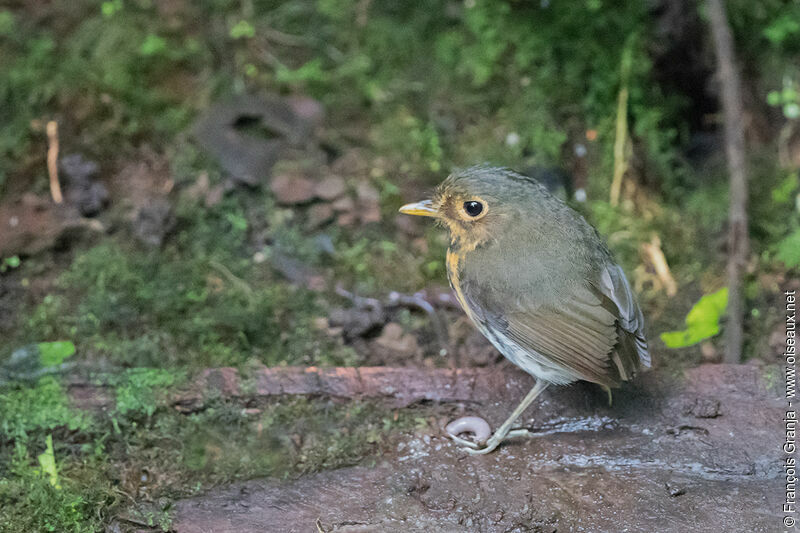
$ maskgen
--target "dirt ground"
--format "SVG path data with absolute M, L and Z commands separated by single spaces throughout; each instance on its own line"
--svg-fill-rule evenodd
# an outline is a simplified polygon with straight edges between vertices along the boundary
M 601 390 L 586 384 L 550 390 L 521 420 L 537 436 L 514 440 L 488 456 L 468 456 L 436 429 L 404 439 L 392 452 L 376 462 L 284 480 L 266 479 L 236 484 L 176 503 L 174 530 L 179 533 L 270 532 L 535 532 L 637 532 L 776 531 L 780 526 L 769 505 L 781 501 L 781 406 L 776 367 L 704 365 L 676 377 L 657 372 L 646 373 L 635 385 L 616 392 L 612 407 Z M 481 414 L 495 427 L 531 384 L 529 377 L 515 370 L 485 370 L 489 374 L 500 372 L 506 387 L 497 387 L 497 376 L 475 381 L 475 403 L 439 403 L 444 419 L 462 414 Z

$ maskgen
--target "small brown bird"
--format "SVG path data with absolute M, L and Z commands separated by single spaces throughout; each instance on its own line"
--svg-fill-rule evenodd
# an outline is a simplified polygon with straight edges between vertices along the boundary
M 580 215 L 532 179 L 507 169 L 479 166 L 453 173 L 436 190 L 433 199 L 403 206 L 401 213 L 437 218 L 449 229 L 450 243 L 446 258 L 449 281 L 463 309 L 478 328 L 506 358 L 536 378 L 536 384 L 508 418 L 482 446 L 450 434 L 472 454 L 491 452 L 505 437 L 526 434 L 525 430 L 511 431 L 511 427 L 520 415 L 549 384 L 563 385 L 579 380 L 596 383 L 608 389 L 632 378 L 641 365 L 650 366 L 643 316 L 623 271 L 597 233 Z

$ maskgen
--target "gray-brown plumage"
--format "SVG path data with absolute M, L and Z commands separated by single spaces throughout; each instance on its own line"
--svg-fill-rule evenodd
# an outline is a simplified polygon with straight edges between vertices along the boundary
M 510 360 L 537 378 L 538 394 L 548 383 L 563 384 L 584 379 L 610 388 L 632 378 L 640 367 L 650 365 L 642 313 L 624 274 L 597 233 L 580 215 L 533 180 L 509 170 L 482 166 L 454 173 L 439 186 L 432 200 L 402 207 L 401 212 L 436 217 L 449 229 L 451 243 L 447 257 L 448 276 L 460 303 L 481 332 Z

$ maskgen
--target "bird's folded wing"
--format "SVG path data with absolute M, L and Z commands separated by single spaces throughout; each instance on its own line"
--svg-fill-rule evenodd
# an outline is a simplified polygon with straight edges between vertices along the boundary
M 616 317 L 603 303 L 603 299 L 587 286 L 576 289 L 559 307 L 549 306 L 521 306 L 507 314 L 493 325 L 502 329 L 507 337 L 529 352 L 534 359 L 544 358 L 567 370 L 577 378 L 611 386 L 617 385 L 621 376 L 613 359 L 614 349 L 618 341 Z
M 540 304 L 521 295 L 513 307 L 504 302 L 503 312 L 484 307 L 483 318 L 492 328 L 500 331 L 541 363 L 544 360 L 562 367 L 580 379 L 611 386 L 632 378 L 641 365 L 650 366 L 650 358 L 644 333 L 644 319 L 629 285 L 620 266 L 613 264 L 605 268 L 598 280 L 580 284 L 560 296 L 558 305 Z
M 614 304 L 619 321 L 619 325 L 623 332 L 628 334 L 624 341 L 631 344 L 633 351 L 630 355 L 638 360 L 637 362 L 647 367 L 651 366 L 651 360 L 647 344 L 643 314 L 636 300 L 633 292 L 621 267 L 615 264 L 611 264 L 604 269 L 600 278 L 600 282 L 596 284 L 597 289 Z

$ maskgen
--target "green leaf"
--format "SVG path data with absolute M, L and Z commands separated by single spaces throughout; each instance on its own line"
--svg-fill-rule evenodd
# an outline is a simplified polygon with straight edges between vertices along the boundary
M 166 39 L 154 34 L 147 35 L 140 48 L 139 53 L 144 56 L 153 56 L 164 52 L 167 48 L 167 44 Z
M 49 434 L 46 439 L 46 450 L 42 454 L 38 455 L 38 460 L 41 467 L 42 473 L 47 475 L 52 486 L 57 489 L 61 488 L 59 481 L 54 452 L 52 434 Z
M 113 0 L 109 1 L 104 1 L 101 5 L 101 12 L 104 17 L 108 18 L 112 16 L 123 8 L 123 4 L 122 0 Z
M 6 272 L 9 269 L 14 269 L 20 267 L 21 261 L 19 257 L 15 255 L 10 257 L 4 258 L 0 261 L 0 273 Z
M 678 331 L 663 332 L 660 337 L 668 348 L 680 348 L 692 345 L 718 334 L 720 329 L 719 321 L 727 308 L 728 298 L 728 288 L 723 288 L 716 292 L 703 296 L 692 308 L 685 319 L 686 329 Z
M 800 228 L 798 228 L 778 243 L 776 258 L 784 263 L 789 268 L 794 268 L 800 266 Z
M 236 213 L 229 212 L 225 214 L 225 218 L 231 225 L 235 229 L 243 232 L 247 230 L 248 226 L 248 222 L 246 218 L 240 214 Z
M 774 45 L 779 45 L 791 38 L 794 35 L 800 32 L 800 24 L 796 19 L 793 13 L 785 13 L 773 21 L 767 27 L 762 30 L 763 35 Z
M 800 180 L 797 172 L 790 174 L 775 187 L 772 191 L 772 201 L 779 204 L 784 204 L 789 203 L 792 199 L 793 194 L 800 184 Z
M 5 36 L 10 35 L 13 31 L 15 26 L 15 22 L 14 15 L 11 11 L 7 10 L 2 10 L 0 13 L 0 36 Z
M 318 82 L 324 81 L 325 79 L 322 62 L 318 57 L 307 62 L 298 68 L 293 70 L 281 64 L 277 65 L 275 75 L 277 81 L 283 83 Z
M 255 37 L 255 28 L 249 21 L 245 20 L 240 20 L 231 28 L 229 34 L 232 39 L 251 38 Z
M 42 366 L 47 367 L 56 366 L 62 364 L 65 359 L 73 355 L 76 351 L 75 345 L 70 341 L 57 341 L 55 342 L 48 342 L 38 343 L 40 362 Z

